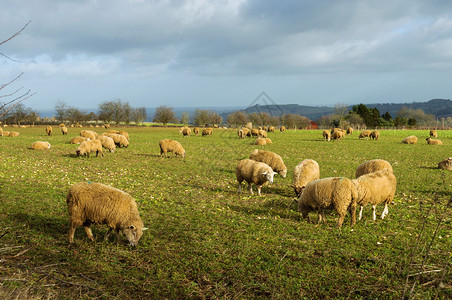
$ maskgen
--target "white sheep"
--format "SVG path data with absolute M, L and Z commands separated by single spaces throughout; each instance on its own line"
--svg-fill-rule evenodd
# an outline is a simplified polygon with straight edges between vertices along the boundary
M 442 145 L 442 141 L 434 139 L 431 139 L 430 137 L 426 139 L 427 143 L 427 144 L 434 145 Z
M 115 229 L 117 236 L 121 232 L 125 235 L 130 245 L 136 246 L 145 229 L 139 214 L 135 200 L 128 194 L 118 189 L 98 183 L 92 183 L 82 182 L 73 185 L 69 190 L 66 197 L 66 201 L 70 218 L 69 241 L 72 244 L 74 240 L 74 234 L 77 227 L 84 226 L 85 231 L 91 241 L 95 241 L 90 226 L 92 224 L 106 224 L 109 229 L 103 240 L 107 240 L 110 233 Z
M 113 153 L 115 151 L 116 147 L 116 145 L 114 141 L 111 137 L 102 135 L 100 136 L 98 136 L 97 139 L 101 141 L 102 147 L 109 150 L 109 152 Z
M 418 140 L 416 136 L 410 136 L 406 137 L 405 139 L 403 139 L 401 143 L 406 144 L 416 144 Z
M 320 173 L 319 164 L 315 160 L 309 159 L 305 159 L 294 168 L 293 177 L 293 183 L 292 187 L 293 187 L 297 197 L 298 198 L 301 194 L 303 190 L 309 182 L 316 180 L 320 178 Z
M 388 204 L 390 204 L 394 198 L 397 182 L 395 175 L 391 172 L 387 171 L 376 171 L 378 172 L 369 173 L 361 176 L 354 180 L 353 181 L 356 187 L 358 194 L 357 203 L 360 207 L 359 220 L 361 220 L 362 216 L 363 207 L 370 204 L 373 209 L 373 220 L 376 220 L 376 205 L 382 203 L 386 204 L 381 215 L 382 220 L 388 213 Z
M 366 140 L 370 137 L 371 133 L 371 131 L 369 130 L 365 130 L 361 132 L 358 138 L 360 139 L 362 138 L 366 138 Z
M 345 218 L 347 211 L 349 211 L 351 216 L 351 226 L 355 225 L 356 221 L 356 200 L 358 195 L 354 184 L 350 179 L 343 177 L 329 177 L 313 181 L 307 184 L 298 200 L 298 209 L 301 213 L 303 218 L 308 218 L 308 213 L 315 210 L 318 214 L 318 223 L 322 222 L 326 224 L 326 220 L 324 214 L 324 209 L 334 209 L 339 215 L 337 222 L 337 227 L 341 227 Z
M 358 166 L 355 173 L 355 177 L 357 178 L 365 174 L 366 174 L 378 171 L 386 171 L 393 172 L 393 169 L 391 165 L 388 161 L 380 159 L 373 159 L 375 160 L 370 160 L 363 163 Z
M 31 146 L 31 149 L 36 150 L 46 150 L 50 149 L 51 146 L 50 143 L 42 141 L 35 141 L 37 142 L 33 142 Z
M 96 158 L 99 154 L 100 153 L 103 157 L 102 144 L 100 140 L 90 140 L 88 141 L 81 142 L 80 146 L 76 149 L 76 153 L 78 157 L 79 156 L 86 155 L 89 159 L 90 152 L 96 152 Z
M 255 149 L 250 155 L 250 159 L 268 164 L 273 170 L 279 174 L 284 178 L 285 178 L 287 173 L 287 169 L 281 157 L 277 154 L 273 152 Z
M 438 136 L 436 130 L 430 130 L 430 134 L 429 132 L 430 137 L 432 137 L 437 138 Z
M 169 139 L 164 139 L 159 141 L 160 153 L 160 155 L 164 155 L 166 158 L 168 152 L 172 152 L 175 156 L 179 155 L 180 156 L 185 157 L 185 151 L 181 144 L 177 141 L 176 141 Z
M 77 137 L 72 138 L 70 142 L 72 144 L 79 144 L 84 141 L 91 140 L 88 138 L 80 136 L 75 136 Z
M 238 182 L 238 192 L 241 193 L 241 183 L 245 180 L 248 184 L 249 193 L 253 194 L 252 187 L 252 183 L 257 186 L 257 191 L 259 196 L 261 196 L 261 187 L 268 182 L 271 183 L 273 182 L 274 173 L 271 167 L 264 163 L 255 161 L 250 159 L 243 159 L 237 164 L 236 169 L 236 178 Z
M 441 169 L 448 170 L 452 170 L 452 157 L 450 157 L 444 160 L 439 163 L 438 164 L 438 168 Z
M 88 138 L 91 140 L 95 140 L 98 136 L 99 135 L 95 132 L 90 130 L 83 130 L 80 132 L 80 136 Z
M 323 133 L 322 134 L 325 140 L 330 141 L 331 139 L 331 132 L 328 130 L 323 130 Z

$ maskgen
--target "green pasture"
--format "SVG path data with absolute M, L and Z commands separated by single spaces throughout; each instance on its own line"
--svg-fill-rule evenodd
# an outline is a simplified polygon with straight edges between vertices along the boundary
M 64 137 L 56 127 L 53 136 L 46 136 L 44 127 L 6 129 L 21 132 L 17 138 L 0 137 L 0 298 L 69 299 L 158 299 L 215 298 L 254 299 L 258 298 L 307 299 L 337 298 L 346 299 L 452 298 L 452 220 L 451 216 L 452 172 L 436 169 L 438 162 L 452 155 L 452 131 L 437 131 L 443 146 L 427 145 L 428 131 L 381 130 L 380 141 L 359 140 L 357 131 L 340 141 L 324 142 L 321 130 L 304 130 L 268 133 L 272 145 L 254 146 L 251 138 L 239 139 L 234 129 L 214 129 L 213 136 L 181 137 L 178 128 L 134 127 L 124 129 L 130 134 L 130 146 L 111 153 L 105 151 L 103 157 L 75 157 L 76 146 L 68 142 L 82 130 L 69 127 L 69 134 Z M 371 159 L 385 159 L 391 163 L 398 182 L 396 195 L 387 218 L 372 221 L 372 208 L 365 207 L 363 219 L 351 229 L 348 214 L 342 228 L 336 228 L 337 213 L 327 213 L 328 225 L 321 225 L 301 219 L 294 202 L 295 195 L 291 187 L 293 167 L 306 158 L 314 159 L 320 164 L 321 177 L 343 176 L 353 178 L 357 165 Z M 81 227 L 76 230 L 74 245 L 69 245 L 67 237 L 68 219 L 65 197 L 70 186 L 82 181 L 100 182 L 126 191 L 136 199 L 142 219 L 148 228 L 136 248 L 128 247 L 124 237 L 103 242 L 106 226 L 92 226 L 96 241 L 92 244 Z M 286 179 L 276 175 L 274 183 L 262 189 L 263 196 L 236 193 L 235 167 L 239 160 L 246 158 L 256 147 L 279 153 L 289 170 Z M 159 155 L 158 141 L 165 138 L 178 140 L 186 150 L 186 158 L 164 158 Z M 47 151 L 30 150 L 30 144 L 38 140 L 51 142 L 51 149 Z M 401 139 L 414 134 L 420 140 L 414 145 L 400 144 Z M 377 205 L 377 216 L 381 214 L 383 207 Z M 90 128 L 99 133 L 105 132 L 100 128 Z

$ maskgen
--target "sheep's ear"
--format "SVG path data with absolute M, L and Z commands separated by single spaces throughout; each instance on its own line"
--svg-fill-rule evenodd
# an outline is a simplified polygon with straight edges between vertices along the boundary
M 141 231 L 144 231 L 150 229 L 145 227 L 141 229 L 143 230 Z

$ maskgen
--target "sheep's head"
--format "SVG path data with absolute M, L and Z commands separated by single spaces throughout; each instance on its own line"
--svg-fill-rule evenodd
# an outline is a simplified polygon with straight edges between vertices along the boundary
M 299 187 L 301 186 L 298 186 L 292 185 L 293 189 L 294 187 L 294 191 L 296 194 L 296 195 L 298 199 L 301 195 L 305 186 Z
M 287 169 L 285 169 L 278 172 L 279 176 L 280 174 L 284 179 L 286 177 L 287 173 Z
M 140 225 L 130 225 L 125 228 L 122 230 L 124 234 L 129 242 L 129 244 L 133 246 L 137 246 L 139 240 L 143 234 L 143 231 L 149 229 L 147 228 L 142 227 L 142 224 L 138 224 Z
M 80 156 L 81 154 L 81 152 L 78 148 L 76 151 L 77 156 Z
M 267 171 L 262 173 L 262 177 L 267 181 L 270 183 L 273 183 L 274 174 L 275 174 L 272 170 L 271 171 Z

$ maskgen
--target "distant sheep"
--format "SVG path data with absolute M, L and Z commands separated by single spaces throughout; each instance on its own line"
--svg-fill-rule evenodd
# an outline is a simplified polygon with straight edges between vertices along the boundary
M 250 129 L 246 128 L 247 127 L 242 127 L 241 129 L 244 133 L 245 137 L 251 137 L 251 133 Z
M 442 161 L 438 164 L 438 168 L 441 169 L 448 170 L 452 170 L 452 157 L 451 157 L 449 158 L 448 158 Z
M 358 166 L 355 173 L 355 177 L 357 178 L 363 175 L 371 173 L 378 171 L 384 171 L 393 172 L 393 169 L 391 165 L 388 161 L 380 159 L 373 159 L 375 160 L 370 160 L 363 163 Z
M 105 124 L 102 126 L 106 129 L 109 129 L 110 128 L 110 124 Z
M 145 229 L 139 214 L 135 200 L 128 194 L 118 189 L 98 183 L 92 183 L 83 182 L 75 184 L 70 188 L 66 197 L 70 222 L 70 227 L 68 235 L 70 244 L 74 242 L 74 234 L 77 227 L 83 226 L 87 235 L 91 241 L 95 241 L 90 226 L 92 224 L 106 224 L 109 229 L 103 240 L 108 240 L 109 235 L 114 229 L 118 237 L 120 232 L 124 234 L 130 245 L 137 246 L 138 242 L 142 235 Z
M 345 131 L 344 131 L 340 129 L 337 129 L 339 130 L 335 130 L 331 135 L 331 138 L 335 140 L 342 140 L 343 137 L 345 137 Z
M 356 201 L 358 194 L 355 186 L 350 179 L 343 177 L 330 177 L 328 178 L 318 179 L 307 184 L 298 200 L 298 209 L 301 213 L 303 218 L 308 218 L 309 211 L 317 211 L 318 215 L 318 223 L 322 222 L 326 224 L 326 220 L 324 214 L 324 209 L 334 209 L 339 215 L 337 222 L 337 227 L 341 227 L 345 218 L 347 211 L 349 211 L 351 216 L 351 226 L 355 225 L 356 221 Z
M 275 127 L 273 126 L 269 126 L 268 128 L 268 132 L 274 132 L 275 131 Z
M 126 137 L 120 134 L 108 133 L 104 133 L 103 135 L 107 136 L 112 138 L 115 143 L 117 147 L 123 147 L 127 148 L 129 146 L 129 142 Z
M 325 140 L 330 141 L 331 139 L 331 134 L 329 130 L 324 130 L 323 132 L 323 136 Z
M 284 178 L 285 178 L 287 173 L 287 169 L 281 157 L 277 154 L 273 152 L 255 149 L 251 154 L 249 158 L 256 161 L 263 162 L 269 165 L 273 170 L 279 174 Z
M 437 138 L 438 135 L 437 134 L 436 130 L 430 130 L 429 136 L 432 137 Z
M 361 220 L 362 216 L 363 207 L 370 204 L 373 209 L 373 220 L 376 221 L 376 205 L 382 203 L 386 204 L 381 216 L 382 220 L 388 213 L 388 205 L 393 201 L 396 189 L 397 182 L 396 178 L 392 172 L 384 171 L 376 171 L 378 172 L 369 173 L 361 176 L 354 180 L 353 181 L 356 187 L 358 195 L 357 202 L 360 207 L 359 220 Z
M 320 178 L 320 173 L 319 164 L 315 160 L 309 159 L 305 159 L 294 168 L 293 177 L 293 183 L 292 187 L 294 188 L 295 193 L 298 199 L 300 197 L 303 190 L 309 182 L 316 180 Z
M 251 136 L 256 136 L 256 138 L 259 134 L 259 129 L 254 128 L 252 129 L 251 130 Z
M 183 136 L 186 137 L 184 136 L 189 137 L 191 134 L 191 129 L 189 127 L 185 127 L 182 131 Z
M 284 132 L 286 130 L 285 126 L 281 126 L 280 128 L 280 132 Z
M 15 131 L 11 131 L 9 134 L 9 137 L 17 137 L 21 134 L 20 133 Z
M 237 133 L 239 137 L 239 138 L 244 139 L 245 138 L 245 134 L 243 130 L 241 129 L 239 129 Z
M 376 131 L 371 132 L 370 137 L 372 138 L 370 139 L 378 140 L 380 136 L 380 132 L 375 130 Z
M 430 137 L 426 139 L 427 143 L 427 144 L 434 145 L 442 145 L 442 142 L 439 140 L 431 139 Z
M 3 136 L 3 130 L 0 126 L 0 136 Z
M 255 161 L 250 159 L 243 159 L 237 164 L 236 169 L 236 178 L 238 182 L 238 192 L 241 193 L 242 188 L 241 183 L 245 180 L 248 184 L 248 189 L 251 194 L 253 194 L 252 187 L 252 183 L 257 186 L 257 191 L 259 196 L 261 196 L 261 187 L 268 182 L 271 183 L 273 182 L 274 173 L 271 167 L 264 163 Z
M 365 130 L 360 133 L 358 138 L 360 139 L 362 138 L 366 138 L 366 140 L 369 138 L 372 132 L 369 130 Z
M 213 129 L 211 128 L 205 128 L 204 130 L 203 128 L 202 135 L 202 136 L 206 136 L 214 134 L 213 133 Z
M 109 152 L 113 153 L 115 150 L 116 149 L 116 145 L 113 139 L 112 138 L 107 136 L 101 135 L 100 137 L 99 135 L 97 139 L 101 141 L 102 147 L 109 150 Z
M 80 136 L 88 138 L 91 140 L 95 140 L 98 136 L 99 135 L 95 132 L 90 130 L 83 130 L 80 132 Z
M 410 136 L 406 137 L 405 139 L 403 139 L 401 143 L 406 144 L 416 144 L 418 140 L 416 136 Z
M 80 146 L 76 149 L 76 152 L 77 156 L 86 156 L 89 158 L 91 152 L 96 152 L 96 157 L 99 156 L 99 152 L 103 157 L 102 144 L 100 140 L 91 140 L 87 141 L 81 142 Z
M 268 144 L 272 144 L 272 140 L 269 138 L 263 138 L 266 142 Z
M 88 138 L 80 136 L 75 136 L 77 137 L 72 138 L 70 142 L 72 144 L 79 144 L 84 141 L 91 140 Z
M 199 133 L 199 128 L 198 127 L 194 127 L 193 129 L 193 133 L 196 135 L 200 134 Z
M 67 135 L 68 134 L 68 130 L 66 126 L 62 126 L 61 129 L 61 131 L 63 135 Z
M 346 132 L 347 136 L 349 134 L 353 134 L 354 129 L 352 127 L 348 127 L 350 128 L 347 128 Z
M 266 131 L 262 129 L 258 131 L 258 136 L 261 137 L 266 138 L 267 136 L 267 131 Z
M 10 131 L 3 131 L 3 132 L 2 136 L 7 137 L 9 137 L 10 133 Z
M 49 136 L 51 136 L 53 131 L 53 128 L 51 126 L 47 126 L 46 129 L 46 134 Z
M 185 151 L 181 144 L 179 142 L 169 139 L 164 139 L 159 141 L 160 153 L 160 155 L 164 155 L 166 158 L 168 152 L 172 152 L 175 156 L 179 155 L 180 156 L 185 157 Z
M 263 138 L 257 138 L 255 142 L 251 144 L 258 145 L 266 145 L 267 143 L 265 139 Z
M 42 141 L 35 141 L 37 142 L 33 142 L 31 146 L 31 149 L 36 150 L 46 150 L 50 149 L 51 146 L 50 143 Z
M 128 132 L 127 132 L 123 130 L 122 130 L 118 132 L 120 133 L 119 134 L 123 136 L 129 141 L 130 140 Z

